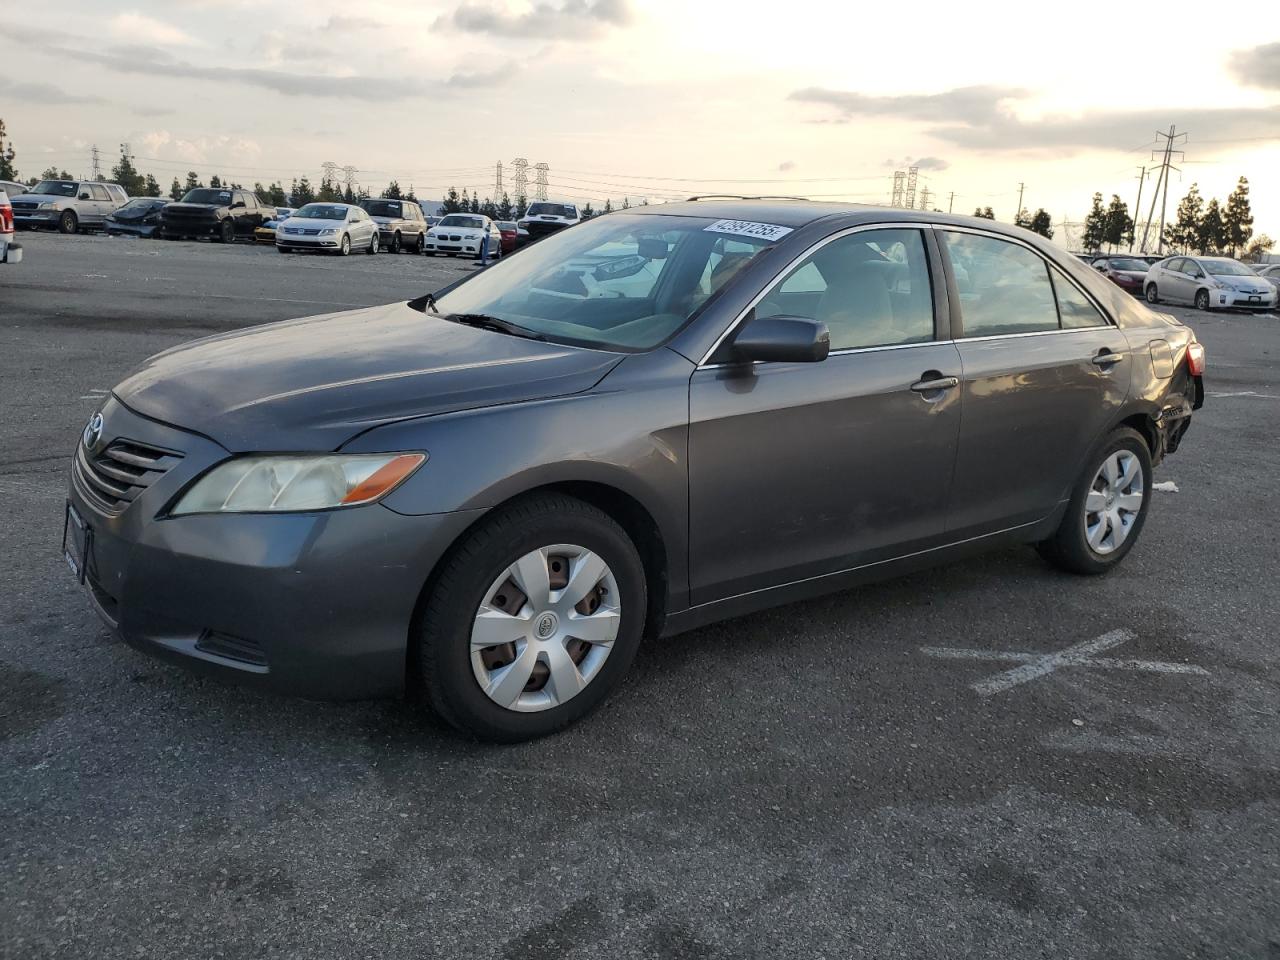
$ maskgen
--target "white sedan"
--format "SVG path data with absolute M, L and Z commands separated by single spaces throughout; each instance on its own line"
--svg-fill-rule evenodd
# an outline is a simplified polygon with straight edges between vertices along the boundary
M 277 225 L 275 233 L 275 245 L 279 252 L 286 253 L 296 250 L 319 250 L 345 256 L 355 249 L 371 254 L 379 253 L 380 243 L 378 227 L 366 211 L 358 206 L 342 203 L 316 202 L 305 205 Z
M 1147 303 L 1173 302 L 1189 303 L 1202 310 L 1237 308 L 1272 309 L 1277 304 L 1277 290 L 1239 261 L 1224 257 L 1174 256 L 1150 266 L 1144 281 L 1144 292 Z
M 501 257 L 501 232 L 494 221 L 486 216 L 475 214 L 449 214 L 428 231 L 425 243 L 425 252 L 429 257 L 439 253 L 451 255 L 466 255 L 479 258 L 482 238 L 488 235 L 487 256 L 493 260 Z

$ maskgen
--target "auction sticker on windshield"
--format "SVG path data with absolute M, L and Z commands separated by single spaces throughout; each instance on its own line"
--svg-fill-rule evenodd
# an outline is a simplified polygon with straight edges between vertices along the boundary
M 752 237 L 774 242 L 792 231 L 792 228 L 779 225 L 758 222 L 721 219 L 703 229 L 707 232 L 715 232 Z

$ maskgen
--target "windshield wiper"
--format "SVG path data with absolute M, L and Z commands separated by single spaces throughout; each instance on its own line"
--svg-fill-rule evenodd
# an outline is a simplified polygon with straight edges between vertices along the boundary
M 533 340 L 546 341 L 546 337 L 530 329 L 490 315 L 473 313 L 446 314 L 445 319 L 466 325 Z

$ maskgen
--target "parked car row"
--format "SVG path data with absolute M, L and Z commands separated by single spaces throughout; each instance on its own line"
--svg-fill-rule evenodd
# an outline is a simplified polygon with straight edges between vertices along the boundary
M 1222 309 L 1272 309 L 1280 296 L 1280 265 L 1261 265 L 1252 267 L 1232 258 L 1196 256 L 1161 256 L 1142 254 L 1114 254 L 1102 256 L 1079 257 L 1122 289 L 1153 304 L 1165 302 L 1190 304 L 1201 310 Z
M 19 195 L 10 197 L 15 223 L 20 226 L 53 228 L 65 234 L 75 233 L 86 227 L 102 227 L 109 216 L 130 200 L 118 184 L 95 181 L 59 180 L 43 180 Z

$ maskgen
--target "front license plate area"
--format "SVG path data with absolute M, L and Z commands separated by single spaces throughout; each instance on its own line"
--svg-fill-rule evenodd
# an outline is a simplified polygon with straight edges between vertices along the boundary
M 85 583 L 90 545 L 92 541 L 92 530 L 69 501 L 66 506 L 62 547 L 64 559 L 80 584 Z

